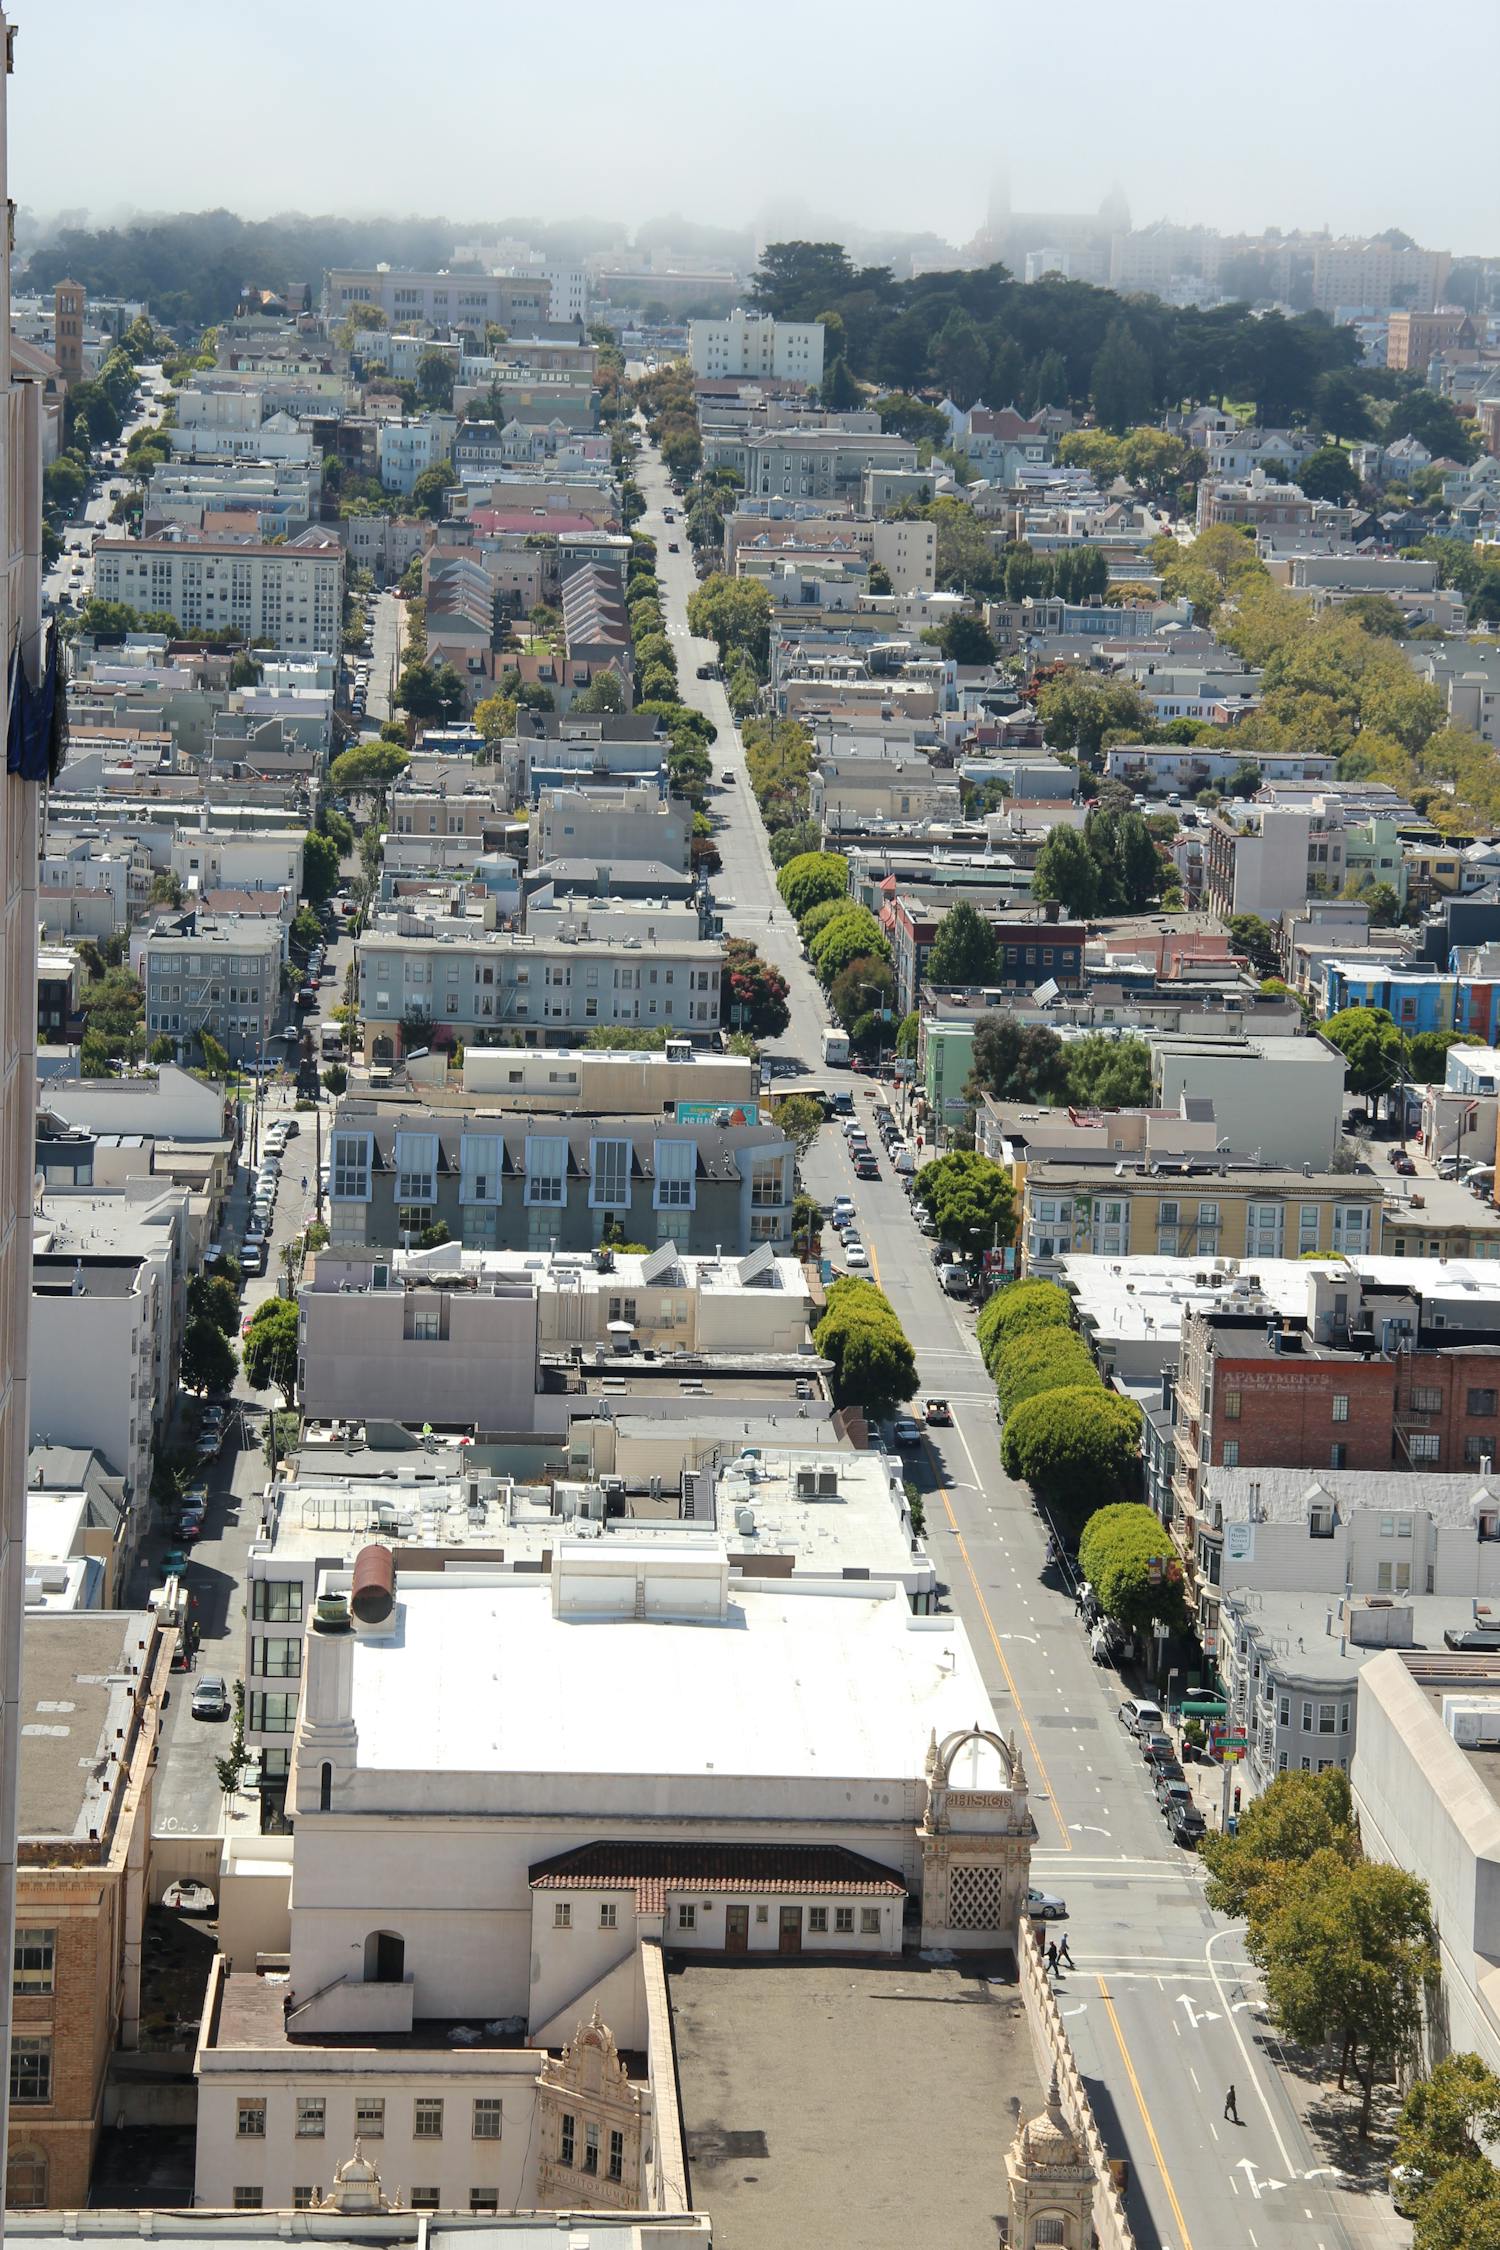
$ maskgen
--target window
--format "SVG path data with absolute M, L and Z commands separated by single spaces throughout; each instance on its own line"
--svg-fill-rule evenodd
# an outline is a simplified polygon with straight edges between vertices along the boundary
M 465 1134 L 462 1139 L 461 1155 L 460 1204 L 498 1204 L 501 1200 L 504 1143 L 502 1135 Z
M 1225 1419 L 1239 1419 L 1241 1415 L 1241 1405 L 1242 1393 L 1237 1389 L 1226 1389 L 1220 1396 L 1220 1409 Z
M 498 2213 L 498 2187 L 476 2187 L 470 2189 L 469 2206 L 471 2213 Z
M 677 1910 L 677 1926 L 679 1930 L 693 1930 L 696 1926 L 696 1906 L 692 1904 L 680 1904 Z
M 502 2101 L 497 2097 L 480 2097 L 473 2100 L 472 2137 L 477 2140 L 499 2140 L 502 2136 Z
M 253 1733 L 289 1733 L 295 1730 L 298 1705 L 298 1696 L 289 1692 L 252 1691 L 249 1700 L 248 1729 Z
M 1301 1705 L 1301 1731 L 1308 1732 L 1313 1730 L 1313 1717 L 1314 1707 L 1311 1701 L 1303 1701 Z
M 836 1907 L 835 1912 L 835 1932 L 839 1934 L 852 1934 L 854 1927 L 854 1912 L 852 1907 Z
M 1228 1467 L 1239 1466 L 1239 1445 L 1237 1440 L 1226 1440 L 1222 1446 L 1222 1465 Z
M 618 2183 L 623 2177 L 624 2141 L 623 2132 L 611 2129 L 609 2137 L 608 2162 L 608 2177 L 610 2181 Z
M 752 1161 L 752 1173 L 751 1204 L 753 1209 L 764 1209 L 777 1207 L 789 1200 L 786 1176 L 787 1157 L 778 1154 L 774 1156 L 756 1155 Z
M 1411 1582 L 1411 1567 L 1409 1563 L 1380 1562 L 1377 1566 L 1377 1593 L 1384 1594 L 1409 1591 Z
M 299 2210 L 306 2210 L 312 2207 L 316 2194 L 316 2185 L 294 2185 L 293 2195 L 294 2199 L 293 2208 Z
M 755 1917 L 756 1922 L 763 1925 L 769 1923 L 769 1907 L 766 1902 L 756 1904 Z
M 435 2140 L 443 2138 L 443 2099 L 424 2097 L 414 2100 L 413 2139 Z
M 326 2131 L 326 2102 L 324 2097 L 298 2097 L 296 2105 L 296 2137 L 323 2138 Z
M 1318 1731 L 1322 1734 L 1333 1734 L 1336 1729 L 1336 1707 L 1333 1703 L 1321 1702 L 1318 1708 Z
M 295 1678 L 300 1675 L 301 1641 L 291 1637 L 261 1637 L 252 1639 L 252 1674 L 263 1677 Z
M 560 2120 L 560 2134 L 559 2157 L 560 2163 L 565 2166 L 572 2166 L 575 2158 L 575 2119 L 572 2114 L 563 2113 Z
M 690 1140 L 657 1140 L 654 1144 L 655 1185 L 654 1208 L 693 1209 L 696 1201 L 697 1144 Z
M 1347 1394 L 1334 1394 L 1332 1401 L 1332 1420 L 1336 1423 L 1346 1423 L 1349 1418 L 1349 1398 Z
M 357 2095 L 355 2106 L 355 2131 L 357 2136 L 367 2139 L 383 2138 L 385 2110 L 385 2098 Z
M 13 1992 L 17 1994 L 48 1994 L 54 1990 L 55 1928 L 18 1928 L 15 1935 L 13 1958 Z
M 1465 1437 L 1463 1443 L 1463 1457 L 1466 1465 L 1477 1466 L 1493 1460 L 1496 1449 L 1494 1436 L 1470 1434 Z
M 266 2138 L 267 2106 L 264 2098 L 240 2099 L 237 2104 L 237 2138 Z
M 525 1147 L 526 1186 L 524 1199 L 528 1205 L 540 1204 L 558 1206 L 565 1205 L 569 1145 L 565 1137 L 558 1136 L 527 1136 Z
M 52 2101 L 52 2042 L 47 2038 L 27 2038 L 18 2034 L 11 2042 L 11 2101 Z
M 422 2210 L 436 2211 L 440 2206 L 440 2189 L 436 2186 L 414 2186 L 410 2193 L 410 2207 L 413 2211 Z
M 251 1582 L 251 1615 L 255 1621 L 286 1623 L 300 1623 L 303 1615 L 303 1588 L 300 1580 L 276 1581 L 259 1577 Z
M 1284 1750 L 1277 1753 L 1277 1770 L 1279 1774 L 1288 1771 L 1288 1753 Z
M 1335 1470 L 1343 1470 L 1347 1464 L 1347 1446 L 1342 1442 L 1332 1444 L 1330 1451 L 1330 1467 Z
M 881 1914 L 878 1908 L 864 1907 L 860 1913 L 860 1923 L 861 1935 L 879 1935 L 881 1928 Z
M 554 1907 L 554 1929 L 571 1929 L 571 1901 L 558 1901 Z
M 613 1901 L 606 1901 L 601 1903 L 599 1911 L 599 1925 L 601 1929 L 614 1930 L 617 1926 L 617 1903 Z
M 1409 1442 L 1411 1461 L 1438 1461 L 1441 1453 L 1441 1439 L 1439 1434 L 1434 1432 L 1412 1432 Z
M 5 2208 L 10 2209 L 46 2209 L 48 2205 L 48 2160 L 45 2152 L 38 2148 L 11 2148 L 8 2159 L 5 2189 Z
M 233 2189 L 233 2208 L 240 2210 L 260 2210 L 263 2206 L 263 2189 L 257 2185 L 236 2185 Z
M 828 1928 L 828 1908 L 821 1906 L 811 1906 L 808 1910 L 808 1926 L 810 1933 L 825 1934 Z
M 1409 1407 L 1412 1412 L 1431 1413 L 1442 1411 L 1443 1393 L 1440 1387 L 1412 1385 L 1409 1394 Z
M 396 1197 L 399 1204 L 430 1205 L 435 1202 L 438 1158 L 438 1135 L 398 1132 L 395 1137 Z
M 1347 1734 L 1349 1730 L 1350 1714 L 1350 1707 L 1348 1703 L 1344 1703 L 1339 1708 L 1339 1730 L 1341 1734 Z
M 1278 1714 L 1278 1722 L 1280 1726 L 1285 1727 L 1290 1723 L 1290 1698 L 1286 1695 L 1282 1695 L 1279 1701 Z
M 372 1135 L 338 1133 L 333 1136 L 331 1164 L 331 1194 L 334 1199 L 370 1199 L 370 1186 Z
M 1493 1389 L 1471 1389 L 1467 1393 L 1467 1412 L 1470 1416 L 1491 1418 L 1495 1417 L 1497 1409 L 1497 1392 Z
M 584 2130 L 584 2144 L 581 2169 L 585 2174 L 597 2175 L 599 2167 L 599 2128 L 596 2122 L 585 2121 Z
M 618 1210 L 629 1208 L 632 1146 L 628 1139 L 591 1139 L 590 1146 L 590 1178 L 589 1201 L 591 1207 Z

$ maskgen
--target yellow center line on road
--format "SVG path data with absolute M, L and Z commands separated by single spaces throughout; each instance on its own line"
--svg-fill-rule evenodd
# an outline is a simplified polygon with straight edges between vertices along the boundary
M 1035 1772 L 1040 1780 L 1059 1832 L 1060 1841 L 1064 1849 L 1072 1851 L 1074 1847 L 1015 1682 L 956 1517 L 946 1485 L 939 1484 L 937 1488 L 982 1616 L 1022 1729 Z
M 1098 1989 L 1115 2036 L 1119 2051 L 1176 2224 L 1181 2250 L 1192 2250 L 1191 2240 L 1184 2217 L 1123 2033 L 1114 2004 L 1103 1976 L 1097 1978 Z

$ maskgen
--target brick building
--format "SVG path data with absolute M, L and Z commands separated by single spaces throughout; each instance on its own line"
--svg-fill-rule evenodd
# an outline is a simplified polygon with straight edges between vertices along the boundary
M 1185 1313 L 1174 1398 L 1170 1528 L 1182 1556 L 1189 1607 L 1195 1611 L 1206 1654 L 1215 1653 L 1221 1531 L 1205 1505 L 1206 1472 L 1212 1468 L 1271 1468 L 1378 1472 L 1482 1470 L 1500 1456 L 1500 1331 L 1465 1329 L 1460 1342 L 1426 1319 L 1420 1293 L 1404 1287 L 1375 1285 L 1348 1270 L 1309 1274 L 1307 1314 L 1288 1320 L 1249 1286 L 1233 1309 L 1201 1308 Z
M 140 2044 L 143 1938 L 149 1875 L 152 1794 L 161 1710 L 177 1634 L 154 1614 L 116 1611 L 28 1613 L 23 1634 L 16 1925 L 14 1940 L 7 2208 L 85 2208 L 112 2056 Z

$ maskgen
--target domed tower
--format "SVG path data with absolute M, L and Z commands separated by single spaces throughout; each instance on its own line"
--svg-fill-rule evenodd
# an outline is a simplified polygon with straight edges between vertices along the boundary
M 1005 2158 L 1009 2185 L 1009 2250 L 1087 2250 L 1092 2240 L 1093 2169 L 1085 2151 L 1063 2115 L 1058 2075 L 1054 2066 L 1045 2111 L 1021 2126 Z

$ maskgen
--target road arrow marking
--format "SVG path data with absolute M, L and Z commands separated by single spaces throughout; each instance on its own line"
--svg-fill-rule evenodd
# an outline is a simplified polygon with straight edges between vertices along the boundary
M 1182 2006 L 1187 2014 L 1189 2028 L 1196 2029 L 1203 2023 L 1219 2020 L 1219 2011 L 1209 2010 L 1198 2011 L 1189 1995 L 1181 1991 L 1176 1997 L 1177 2004 Z
M 1084 1832 L 1097 1834 L 1109 1838 L 1112 1832 L 1105 1828 L 1090 1824 L 1080 1823 L 1071 1824 L 1074 1831 L 1080 1833 Z
M 1077 2007 L 1060 2011 L 1061 2015 L 1065 2017 L 1079 2016 L 1086 2011 L 1087 2003 L 1081 2003 Z
M 1253 2160 L 1247 2157 L 1238 2161 L 1236 2168 L 1242 2170 L 1246 2176 L 1246 2183 L 1255 2201 L 1260 2201 L 1261 2188 L 1255 2177 L 1256 2168 Z

